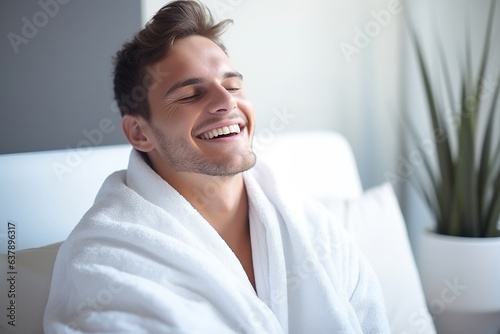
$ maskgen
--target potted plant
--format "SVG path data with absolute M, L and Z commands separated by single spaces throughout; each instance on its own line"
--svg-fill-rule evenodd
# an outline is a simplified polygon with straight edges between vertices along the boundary
M 500 333 L 500 242 L 498 226 L 500 215 L 500 161 L 499 126 L 493 124 L 500 121 L 498 113 L 500 84 L 500 72 L 494 79 L 493 90 L 485 91 L 486 70 L 491 59 L 490 52 L 492 30 L 495 10 L 495 1 L 491 1 L 483 48 L 477 74 L 473 73 L 470 40 L 466 38 L 466 55 L 463 69 L 459 70 L 460 75 L 459 90 L 454 92 L 447 60 L 442 43 L 437 43 L 437 52 L 441 71 L 439 79 L 443 84 L 439 85 L 422 50 L 422 46 L 413 28 L 409 28 L 423 84 L 435 144 L 433 156 L 424 154 L 422 174 L 415 174 L 416 188 L 435 218 L 435 230 L 425 232 L 420 238 L 419 267 L 423 287 L 430 311 L 434 318 L 439 333 Z M 454 115 L 448 112 L 458 104 L 454 101 L 459 101 L 459 113 Z M 412 128 L 413 139 L 418 138 L 417 132 Z

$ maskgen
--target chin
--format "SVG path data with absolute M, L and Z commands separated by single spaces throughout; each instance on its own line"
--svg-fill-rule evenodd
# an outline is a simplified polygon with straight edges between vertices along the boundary
M 212 165 L 211 168 L 207 168 L 204 173 L 211 176 L 233 176 L 239 174 L 252 168 L 256 163 L 256 155 L 252 152 L 246 156 L 242 159 L 238 159 L 238 161 L 231 161 L 229 162 L 225 161 L 221 163 Z

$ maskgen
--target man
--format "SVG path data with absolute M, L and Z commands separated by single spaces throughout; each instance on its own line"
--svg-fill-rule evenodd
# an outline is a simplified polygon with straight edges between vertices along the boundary
M 196 1 L 177 1 L 164 6 L 141 32 L 117 54 L 115 73 L 115 96 L 121 109 L 123 131 L 134 148 L 127 170 L 114 173 L 104 183 L 93 206 L 61 247 L 55 266 L 51 292 L 44 319 L 45 333 L 389 333 L 380 291 L 372 272 L 349 239 L 322 207 L 277 189 L 270 172 L 258 164 L 251 145 L 255 124 L 253 108 L 243 88 L 243 77 L 232 65 L 219 38 L 228 22 L 214 23 L 207 10 Z

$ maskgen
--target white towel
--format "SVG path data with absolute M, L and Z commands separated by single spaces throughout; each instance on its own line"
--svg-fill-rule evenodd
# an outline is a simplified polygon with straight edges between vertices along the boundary
M 138 152 L 133 150 L 127 170 L 111 174 L 103 185 L 94 204 L 61 247 L 55 265 L 50 295 L 44 318 L 44 329 L 47 334 L 56 333 L 389 333 L 380 291 L 373 273 L 342 228 L 340 222 L 335 222 L 325 209 L 315 203 L 291 196 L 289 191 L 277 189 L 270 171 L 259 164 L 244 175 L 249 201 L 252 252 L 257 290 L 256 294 L 236 256 L 209 223 L 174 189 L 157 175 L 143 160 Z

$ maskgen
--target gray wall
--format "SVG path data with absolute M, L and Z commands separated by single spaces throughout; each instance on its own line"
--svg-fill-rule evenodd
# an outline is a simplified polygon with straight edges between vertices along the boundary
M 49 0 L 31 1 L 1 0 L 0 5 L 0 99 L 1 103 L 0 134 L 0 153 L 22 152 L 116 144 L 126 142 L 121 130 L 119 113 L 113 100 L 112 87 L 112 55 L 141 27 L 140 2 L 133 0 L 72 0 Z

